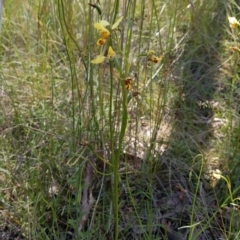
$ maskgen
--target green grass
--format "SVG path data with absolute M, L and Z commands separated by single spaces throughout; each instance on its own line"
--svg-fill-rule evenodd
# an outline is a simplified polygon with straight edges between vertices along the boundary
M 91 6 L 85 1 L 49 0 L 23 0 L 18 2 L 6 0 L 4 4 L 1 35 L 0 101 L 0 238 L 7 233 L 11 239 L 18 235 L 23 239 L 184 239 L 192 240 L 209 239 L 237 240 L 240 236 L 239 215 L 240 182 L 239 147 L 240 131 L 239 120 L 239 51 L 233 52 L 229 48 L 238 46 L 238 29 L 231 29 L 228 22 L 228 16 L 239 18 L 238 5 L 233 1 L 196 0 L 170 1 L 155 0 L 111 1 L 95 1 Z M 102 19 L 108 21 L 110 34 L 104 46 L 95 45 L 102 33 L 93 26 Z M 107 58 L 99 65 L 90 62 L 102 53 Z M 151 62 L 149 51 L 154 51 L 154 56 L 161 58 L 157 63 Z M 107 55 L 110 45 L 117 55 L 110 59 Z M 111 26 L 123 16 L 118 28 L 112 30 Z M 126 79 L 130 79 L 131 89 L 126 88 Z

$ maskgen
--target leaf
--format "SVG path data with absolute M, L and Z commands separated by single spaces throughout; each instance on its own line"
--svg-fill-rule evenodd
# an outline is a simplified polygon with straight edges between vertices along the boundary
M 97 9 L 97 10 L 100 16 L 101 14 L 102 16 L 102 12 L 100 8 L 100 7 L 95 4 L 88 3 L 88 5 L 96 9 Z

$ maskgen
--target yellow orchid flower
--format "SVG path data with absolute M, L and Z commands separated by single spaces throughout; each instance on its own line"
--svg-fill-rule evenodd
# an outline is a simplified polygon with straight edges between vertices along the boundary
M 240 52 L 240 50 L 237 46 L 233 46 L 228 48 L 233 52 Z
M 94 24 L 94 27 L 99 30 L 100 33 L 102 37 L 99 39 L 98 40 L 96 44 L 99 46 L 104 45 L 106 43 L 106 39 L 109 37 L 110 33 L 110 31 L 105 27 L 111 24 L 105 20 L 101 20 L 100 22 Z M 112 25 L 111 30 L 113 30 L 117 28 L 121 22 L 123 18 L 122 16 L 120 19 L 119 19 Z
M 156 53 L 155 52 L 154 50 L 149 50 L 148 53 L 148 55 L 152 55 Z
M 105 62 L 103 61 L 107 58 L 106 57 L 102 55 L 98 55 L 96 58 L 91 61 L 91 63 L 96 64 L 101 64 L 99 63 Z M 116 54 L 112 48 L 113 47 L 109 46 L 108 51 L 107 59 L 108 58 L 110 60 L 112 60 L 116 55 Z
M 105 28 L 105 24 L 102 23 L 102 20 L 100 23 L 96 23 L 95 22 L 94 27 L 99 30 L 101 35 L 102 35 L 102 38 L 107 39 L 108 38 L 110 34 L 109 30 Z
M 157 57 L 155 55 L 151 55 L 148 59 L 150 61 L 154 63 L 156 63 L 160 62 L 163 58 L 163 56 Z
M 108 53 L 108 58 L 110 59 L 114 58 L 116 54 L 112 48 L 113 47 L 109 46 Z
M 132 79 L 130 78 L 128 78 L 124 80 L 125 86 L 126 89 L 129 90 L 132 88 L 131 83 L 132 83 Z
M 104 62 L 104 61 L 106 57 L 102 55 L 98 55 L 96 58 L 91 61 L 91 63 L 95 64 L 99 64 L 103 62 Z
M 234 29 L 238 26 L 240 25 L 239 21 L 236 21 L 238 20 L 234 17 L 228 17 L 228 20 L 231 28 Z
M 105 20 L 101 20 L 99 23 L 104 27 L 109 26 L 111 24 L 109 22 Z
M 98 39 L 98 40 L 96 44 L 99 46 L 100 46 L 105 44 L 107 40 L 106 38 L 102 38 Z

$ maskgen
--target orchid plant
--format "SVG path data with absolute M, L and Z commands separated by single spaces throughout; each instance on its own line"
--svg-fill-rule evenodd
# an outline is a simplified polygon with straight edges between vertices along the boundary
M 98 30 L 99 30 L 101 37 L 97 40 L 96 44 L 97 46 L 101 46 L 105 45 L 111 33 L 106 27 L 111 25 L 110 24 L 110 23 L 105 20 L 101 20 L 100 22 L 94 24 L 94 27 Z M 96 58 L 91 61 L 91 63 L 95 64 L 99 64 L 103 62 L 106 58 L 103 53 L 103 50 Z M 108 53 L 107 58 L 111 60 L 116 56 L 116 54 L 111 45 L 108 48 Z M 111 31 L 113 31 L 117 29 L 119 25 L 122 21 L 123 17 L 120 17 L 111 27 Z

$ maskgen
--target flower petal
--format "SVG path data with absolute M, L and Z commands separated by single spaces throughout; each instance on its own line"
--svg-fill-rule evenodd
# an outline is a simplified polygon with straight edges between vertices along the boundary
M 99 30 L 102 36 L 102 38 L 108 38 L 108 37 L 110 34 L 109 30 L 105 28 L 102 24 L 98 23 L 96 23 L 95 22 L 94 27 Z
M 150 56 L 148 60 L 154 63 L 158 63 L 159 62 L 163 59 L 163 55 L 159 57 L 158 57 L 154 55 L 153 55 L 151 56 Z
M 111 46 L 109 46 L 108 53 L 108 58 L 111 59 L 111 58 L 115 57 L 116 53 L 114 51 Z
M 96 44 L 99 46 L 104 45 L 105 44 L 107 39 L 105 38 L 102 38 L 98 39 L 98 40 Z
M 125 86 L 126 89 L 129 90 L 131 89 L 131 85 L 132 79 L 130 78 L 128 78 L 124 80 Z
M 111 29 L 113 30 L 117 28 L 121 22 L 123 18 L 123 16 L 121 17 L 112 25 Z
M 106 57 L 102 55 L 98 55 L 96 58 L 91 61 L 91 63 L 96 64 L 98 64 L 104 62 L 105 58 Z
M 94 27 L 99 30 L 101 30 L 106 29 L 99 23 L 94 23 Z
M 234 17 L 228 17 L 228 20 L 231 28 L 234 29 L 239 25 L 240 25 L 239 21 L 236 21 L 238 20 Z
M 100 23 L 96 23 L 95 22 L 94 27 L 100 31 L 108 31 L 109 33 L 108 29 L 107 29 Z
M 107 29 L 103 31 L 100 31 L 101 34 L 103 36 L 101 37 L 107 39 L 109 37 L 110 33 Z
M 155 52 L 154 50 L 149 50 L 148 53 L 148 55 L 152 55 L 156 53 Z
M 105 20 L 101 20 L 100 23 L 103 27 L 109 26 L 111 24 Z

